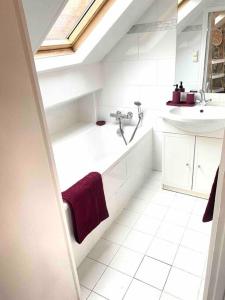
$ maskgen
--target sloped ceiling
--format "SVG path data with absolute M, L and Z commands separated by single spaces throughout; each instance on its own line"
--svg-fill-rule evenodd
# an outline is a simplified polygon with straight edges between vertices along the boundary
M 33 51 L 35 52 L 40 46 L 44 39 L 64 7 L 68 0 L 22 0 L 26 17 L 27 23 Z
M 116 10 L 116 7 L 123 7 L 123 11 L 119 12 L 117 17 L 114 22 L 110 27 L 107 32 L 105 32 L 101 39 L 98 39 L 98 30 L 94 30 L 92 37 L 88 38 L 85 43 L 86 44 L 90 43 L 89 49 L 90 49 L 89 53 L 86 53 L 82 61 L 86 63 L 91 63 L 100 61 L 113 47 L 121 38 L 138 20 L 152 3 L 155 0 L 117 0 L 112 9 Z M 22 0 L 24 7 L 29 32 L 32 46 L 34 52 L 38 49 L 63 8 L 67 2 L 67 0 Z M 83 56 L 85 46 L 84 44 L 78 52 L 82 52 Z M 110 18 L 110 11 L 109 16 Z
M 194 23 L 199 16 L 202 15 L 204 9 L 205 1 L 203 0 L 198 0 L 194 1 L 191 1 L 184 5 L 184 8 L 181 14 L 180 15 L 178 10 L 178 18 L 177 29 L 177 33 L 180 34 L 185 27 L 191 24 L 195 24 Z

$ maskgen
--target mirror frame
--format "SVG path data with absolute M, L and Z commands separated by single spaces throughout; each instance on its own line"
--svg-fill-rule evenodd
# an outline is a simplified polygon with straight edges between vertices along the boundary
M 225 9 L 225 5 L 218 5 L 220 6 L 215 6 L 205 7 L 203 11 L 203 21 L 202 36 L 202 40 L 200 66 L 200 77 L 202 84 L 202 88 L 205 92 L 206 85 L 207 75 L 206 69 L 208 64 L 208 47 L 209 41 L 208 37 L 209 31 L 209 13 L 221 11 L 224 11 Z

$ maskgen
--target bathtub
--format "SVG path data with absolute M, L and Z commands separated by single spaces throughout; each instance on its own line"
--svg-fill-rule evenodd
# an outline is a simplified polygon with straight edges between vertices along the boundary
M 68 225 L 73 250 L 77 267 L 100 238 L 126 205 L 129 200 L 141 185 L 144 179 L 151 174 L 152 166 L 152 130 L 151 126 L 139 128 L 133 141 L 127 147 L 124 143 L 122 137 L 117 136 L 118 125 L 112 124 L 107 124 L 101 127 L 91 124 L 77 124 L 59 134 L 53 136 L 52 141 L 54 156 L 61 190 L 62 192 L 90 172 L 95 171 L 101 173 L 103 182 L 107 205 L 110 217 L 99 225 L 80 245 L 75 241 L 71 224 L 71 220 L 70 211 L 68 205 L 64 203 L 65 212 Z M 134 128 L 132 125 L 125 127 L 125 135 L 130 137 Z

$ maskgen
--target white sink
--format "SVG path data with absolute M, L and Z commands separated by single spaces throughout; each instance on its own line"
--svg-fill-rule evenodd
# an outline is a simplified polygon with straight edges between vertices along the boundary
M 225 107 L 219 106 L 200 106 L 198 105 L 193 107 L 172 107 L 167 110 L 162 116 L 164 120 L 171 124 L 179 129 L 190 132 L 202 133 L 206 133 L 216 131 L 225 128 Z

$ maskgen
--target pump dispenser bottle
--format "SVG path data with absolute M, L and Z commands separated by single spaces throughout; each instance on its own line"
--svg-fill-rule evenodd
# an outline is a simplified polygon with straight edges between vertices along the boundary
M 175 86 L 175 91 L 174 89 L 172 103 L 177 104 L 181 103 L 180 102 L 180 96 L 181 94 L 178 87 L 178 84 L 175 84 L 177 85 L 173 85 Z
M 183 83 L 184 82 L 180 81 L 179 91 L 181 92 L 185 92 L 185 88 L 183 87 Z

